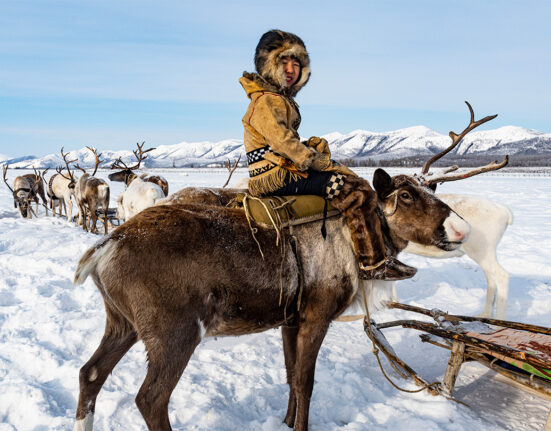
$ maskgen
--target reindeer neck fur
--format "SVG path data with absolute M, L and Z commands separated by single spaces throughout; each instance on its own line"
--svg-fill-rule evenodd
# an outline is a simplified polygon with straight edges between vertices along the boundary
M 125 182 L 126 187 L 127 187 L 139 176 L 130 170 L 130 173 L 125 173 L 124 184 Z

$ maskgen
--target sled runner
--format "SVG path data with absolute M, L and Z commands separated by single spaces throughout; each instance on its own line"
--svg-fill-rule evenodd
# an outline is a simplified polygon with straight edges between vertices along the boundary
M 383 352 L 394 369 L 402 376 L 412 378 L 422 389 L 428 389 L 433 395 L 440 394 L 451 399 L 457 376 L 463 363 L 469 361 L 476 361 L 547 399 L 551 399 L 551 328 L 509 321 L 456 315 L 452 315 L 437 309 L 429 310 L 419 307 L 392 302 L 387 307 L 410 311 L 434 318 L 434 323 L 416 320 L 398 320 L 379 324 L 365 318 L 364 329 L 374 345 L 374 352 L 377 356 L 379 350 Z M 428 383 L 398 357 L 384 336 L 381 330 L 398 326 L 417 330 L 425 333 L 420 335 L 421 340 L 451 351 L 446 371 L 442 382 Z M 546 431 L 551 430 L 551 413 L 546 424 Z

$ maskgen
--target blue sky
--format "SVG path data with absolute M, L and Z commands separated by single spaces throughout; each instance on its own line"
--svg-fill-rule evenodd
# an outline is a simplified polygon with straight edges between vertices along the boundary
M 551 1 L 453 1 L 323 1 L 196 1 L 47 1 L 3 0 L 0 4 L 0 153 L 10 156 L 41 155 L 90 145 L 101 149 L 132 149 L 137 141 L 146 141 L 148 146 L 169 145 L 183 141 L 216 140 L 242 137 L 241 119 L 247 107 L 247 99 L 237 80 L 244 70 L 253 71 L 253 51 L 261 34 L 274 27 L 300 34 L 310 53 L 313 74 L 309 83 L 297 97 L 303 119 L 300 131 L 303 136 L 320 135 L 335 131 L 344 133 L 357 129 L 387 131 L 422 124 L 441 133 L 464 128 L 469 116 L 463 101 L 470 100 L 478 117 L 496 113 L 500 115 L 485 128 L 515 125 L 551 133 L 550 41 Z

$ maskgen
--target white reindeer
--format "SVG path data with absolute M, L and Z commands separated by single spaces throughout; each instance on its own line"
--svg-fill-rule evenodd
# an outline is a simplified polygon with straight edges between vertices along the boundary
M 129 185 L 125 191 L 121 194 L 117 200 L 117 218 L 126 221 L 138 213 L 147 208 L 153 206 L 161 199 L 165 198 L 163 191 L 157 184 L 146 181 L 137 175 Z
M 485 307 L 480 316 L 493 317 L 495 304 L 495 316 L 499 319 L 505 319 L 508 291 L 509 275 L 497 260 L 496 253 L 497 247 L 508 225 L 512 224 L 513 216 L 510 210 L 504 205 L 479 197 L 444 194 L 437 194 L 439 198 L 447 204 L 466 221 L 471 225 L 471 233 L 467 240 L 459 249 L 448 252 L 440 250 L 435 247 L 429 247 L 410 242 L 404 251 L 423 256 L 437 258 L 448 258 L 466 255 L 476 262 L 484 272 L 487 283 L 487 291 Z M 395 289 L 393 293 L 397 299 Z
M 495 302 L 496 308 L 496 316 L 505 320 L 509 275 L 499 264 L 496 257 L 496 248 L 507 226 L 512 223 L 512 214 L 508 208 L 487 199 L 481 198 L 444 194 L 437 196 L 470 224 L 472 229 L 470 236 L 455 253 L 437 253 L 432 248 L 413 245 L 404 251 L 431 257 L 447 258 L 466 254 L 479 264 L 485 274 L 488 285 L 486 303 L 482 315 L 488 317 L 492 316 Z M 495 161 L 487 165 L 465 172 L 455 172 L 459 169 L 457 165 L 446 169 L 441 173 L 433 175 L 429 171 L 432 164 L 456 147 L 466 134 L 480 125 L 497 117 L 497 115 L 487 116 L 480 120 L 474 121 L 474 111 L 469 103 L 465 102 L 469 108 L 471 120 L 468 126 L 459 135 L 450 130 L 449 135 L 452 141 L 451 145 L 425 162 L 422 168 L 420 175 L 416 176 L 421 185 L 436 190 L 437 185 L 445 182 L 461 180 L 481 173 L 500 169 L 508 164 L 508 155 L 501 164 Z
M 68 176 L 62 172 L 62 168 L 56 168 L 57 173 L 51 176 L 47 184 L 47 194 L 50 199 L 50 206 L 55 218 L 56 212 L 56 203 L 58 204 L 59 216 L 62 217 L 62 209 L 64 209 L 68 224 L 72 222 L 72 207 L 73 209 L 72 197 L 76 198 L 75 193 L 75 189 L 78 179 L 71 171 L 70 164 L 77 160 L 66 160 L 68 153 L 63 153 L 63 147 L 61 150 L 61 155 L 67 168 Z

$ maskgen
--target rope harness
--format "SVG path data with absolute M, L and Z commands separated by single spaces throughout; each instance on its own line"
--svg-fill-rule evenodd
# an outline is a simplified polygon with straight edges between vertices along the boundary
M 242 202 L 246 217 L 252 236 L 256 243 L 263 260 L 265 260 L 265 256 L 262 250 L 260 243 L 254 234 L 258 233 L 258 229 L 252 226 L 251 221 L 252 217 L 250 212 L 249 201 L 252 200 L 259 202 L 261 204 L 268 216 L 271 224 L 276 233 L 276 248 L 282 243 L 280 271 L 280 287 L 279 306 L 282 306 L 283 294 L 283 270 L 286 254 L 286 241 L 282 241 L 282 236 L 283 222 L 277 210 L 285 209 L 290 217 L 289 206 L 296 200 L 294 199 L 284 202 L 278 206 L 271 205 L 275 215 L 275 220 L 272 215 L 268 206 L 262 199 L 245 194 Z M 302 267 L 298 249 L 298 241 L 293 232 L 293 225 L 288 223 L 290 243 L 297 267 L 298 277 L 298 286 L 297 311 L 300 310 L 304 284 Z M 284 311 L 284 319 L 287 320 L 287 311 L 288 299 Z
M 391 197 L 395 197 L 393 210 L 390 212 L 386 212 L 383 208 L 383 212 L 386 217 L 390 217 L 394 215 L 397 210 L 398 204 L 398 194 L 400 190 L 396 190 L 387 196 L 387 199 Z

